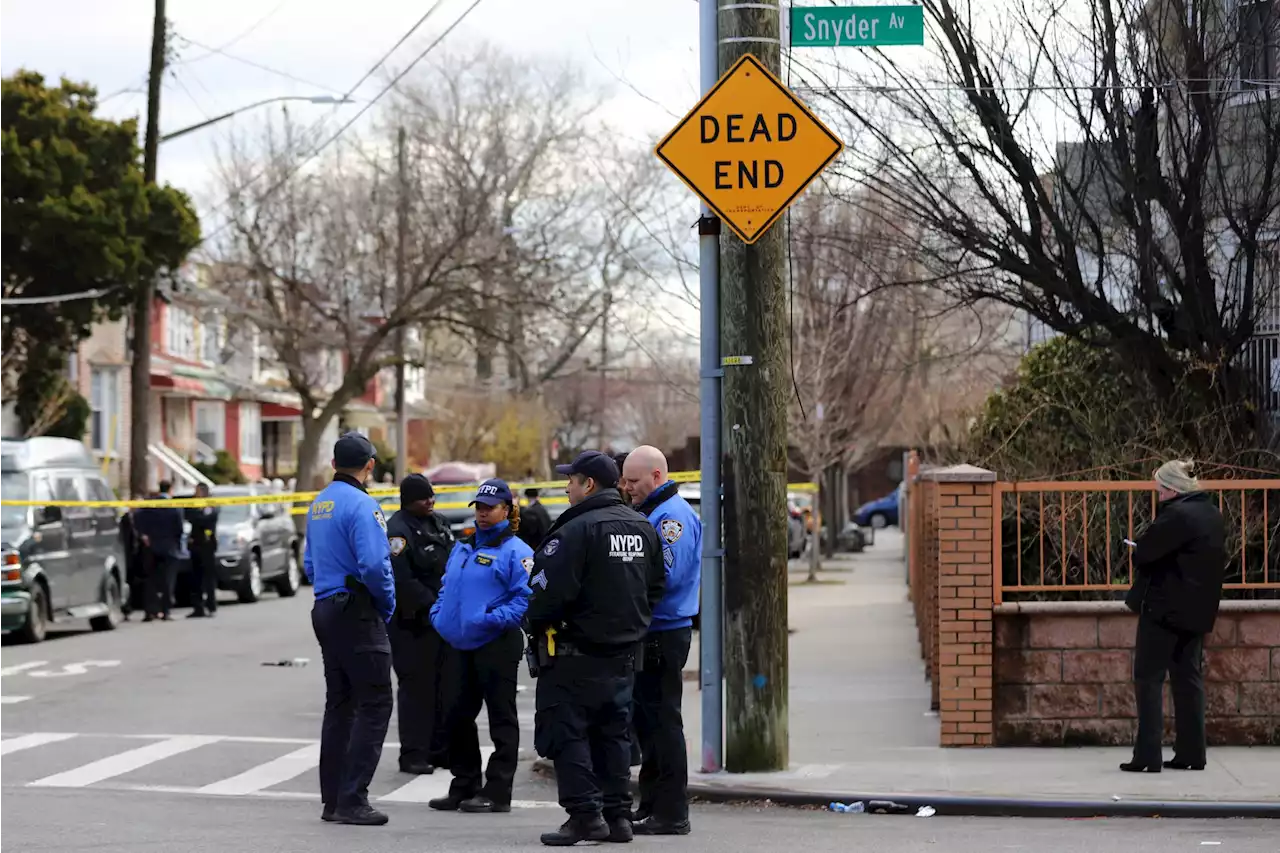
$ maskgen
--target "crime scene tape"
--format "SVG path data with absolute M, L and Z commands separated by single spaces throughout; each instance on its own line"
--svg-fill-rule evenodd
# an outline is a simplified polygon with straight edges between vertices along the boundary
M 96 501 L 55 500 L 45 501 L 0 499 L 0 505 L 25 507 L 114 508 L 200 508 L 208 506 L 234 506 L 260 504 L 309 504 L 319 495 L 318 491 L 287 493 L 269 493 L 201 498 L 184 498 Z M 543 492 L 566 489 L 567 480 L 524 483 L 511 483 L 512 492 L 518 493 L 529 488 L 536 488 Z M 476 484 L 462 485 L 441 485 L 433 487 L 436 495 L 474 493 Z M 380 500 L 400 494 L 397 486 L 379 486 L 368 489 L 369 495 Z M 700 481 L 700 471 L 673 472 L 669 478 L 678 483 L 695 483 Z M 788 490 L 795 492 L 814 492 L 817 487 L 812 483 L 788 484 Z M 436 503 L 438 509 L 454 509 L 468 507 L 469 501 Z M 546 496 L 544 503 L 560 503 L 568 500 L 558 496 Z M 293 507 L 293 514 L 307 510 L 303 507 Z

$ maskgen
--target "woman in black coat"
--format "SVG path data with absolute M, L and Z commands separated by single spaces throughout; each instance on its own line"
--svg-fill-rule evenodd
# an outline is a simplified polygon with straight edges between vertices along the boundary
M 1125 603 L 1139 615 L 1134 660 L 1134 677 L 1138 724 L 1133 760 L 1119 766 L 1125 772 L 1160 772 L 1162 768 L 1200 770 L 1206 764 L 1205 698 L 1202 667 L 1204 636 L 1212 631 L 1220 603 L 1226 562 L 1224 521 L 1218 508 L 1191 473 L 1191 462 L 1167 462 L 1154 475 L 1159 501 L 1156 517 L 1139 538 L 1133 551 L 1136 574 Z M 1173 760 L 1162 761 L 1163 685 L 1167 672 L 1171 679 L 1176 731 Z

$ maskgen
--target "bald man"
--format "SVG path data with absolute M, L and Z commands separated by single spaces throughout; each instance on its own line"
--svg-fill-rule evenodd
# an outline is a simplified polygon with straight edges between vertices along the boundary
M 686 748 L 681 711 L 683 670 L 690 651 L 693 619 L 699 608 L 701 525 L 699 517 L 679 493 L 677 484 L 669 479 L 667 458 L 656 447 L 640 446 L 626 456 L 621 483 L 636 509 L 647 516 L 661 538 L 667 578 L 666 590 L 654 613 L 646 641 L 643 670 L 636 673 L 633 713 L 643 759 L 639 776 L 640 805 L 633 817 L 633 831 L 639 835 L 684 835 L 689 833 Z

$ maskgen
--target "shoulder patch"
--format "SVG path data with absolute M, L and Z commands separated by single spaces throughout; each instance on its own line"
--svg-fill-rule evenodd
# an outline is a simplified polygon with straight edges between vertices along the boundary
M 675 560 L 674 552 L 670 546 L 663 546 L 663 553 L 664 563 L 668 569 L 673 568 Z
M 560 538 L 554 538 L 547 542 L 543 548 L 543 553 L 547 556 L 552 556 L 558 551 L 560 544 Z
M 664 519 L 660 524 L 659 531 L 664 541 L 668 544 L 673 544 L 681 538 L 683 531 L 683 527 L 682 523 L 674 519 Z
M 539 587 L 546 591 L 547 585 L 547 580 L 545 571 L 540 571 L 539 573 L 531 578 L 530 585 Z
M 532 569 L 534 566 L 534 557 L 526 557 L 521 559 L 521 564 L 526 573 L 531 573 Z
M 391 553 L 394 556 L 399 556 L 404 550 L 406 546 L 406 539 L 402 537 L 396 536 L 394 537 L 390 537 L 389 541 Z
M 381 507 L 375 507 L 373 512 L 375 519 L 385 534 L 387 531 L 387 525 L 386 520 L 380 508 Z

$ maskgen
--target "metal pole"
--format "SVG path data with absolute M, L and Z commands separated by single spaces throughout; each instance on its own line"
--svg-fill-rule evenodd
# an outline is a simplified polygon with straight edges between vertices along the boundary
M 406 130 L 401 126 L 397 136 L 397 174 L 399 194 L 397 216 L 397 311 L 401 308 L 408 293 L 406 282 L 406 254 L 408 206 L 406 144 Z M 406 394 L 405 329 L 403 325 L 396 330 L 397 353 L 395 398 L 396 416 L 396 442 L 395 475 L 397 483 L 402 482 L 407 473 L 408 455 L 408 434 Z
M 719 276 L 719 242 L 720 222 L 704 204 L 699 221 L 700 341 L 701 518 L 703 522 L 700 636 L 702 772 L 719 772 L 723 766 L 723 592 L 721 506 L 721 396 Z M 718 79 L 718 0 L 699 0 L 700 83 L 703 94 L 713 89 Z

